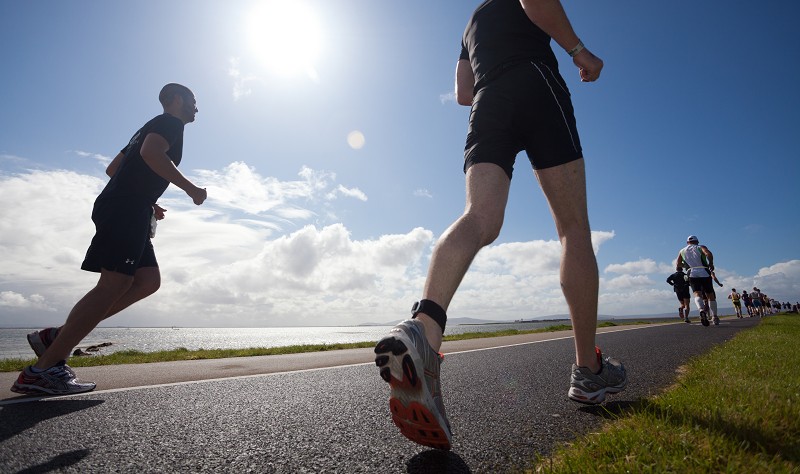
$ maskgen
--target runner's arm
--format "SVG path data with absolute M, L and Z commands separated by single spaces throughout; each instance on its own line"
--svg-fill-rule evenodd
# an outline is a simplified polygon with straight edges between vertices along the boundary
M 708 263 L 710 270 L 714 271 L 713 255 L 711 251 L 706 247 L 702 245 L 699 246 L 702 252 L 706 255 Z
M 196 205 L 201 205 L 207 196 L 205 189 L 197 187 L 182 174 L 171 160 L 167 154 L 169 147 L 167 140 L 160 135 L 155 133 L 149 133 L 145 138 L 141 147 L 140 154 L 147 165 L 157 174 L 186 192 Z
M 582 43 L 573 28 L 564 10 L 560 0 L 519 0 L 529 19 L 547 34 L 567 52 Z M 581 80 L 585 82 L 594 81 L 598 79 L 603 68 L 603 61 L 585 48 L 573 56 L 573 62 L 579 68 Z
M 475 84 L 474 74 L 469 61 L 464 59 L 459 59 L 456 69 L 455 92 L 457 103 L 464 106 L 471 106 L 473 99 L 473 92 Z
M 109 177 L 113 177 L 119 168 L 125 156 L 121 151 L 116 156 L 107 167 L 106 173 Z

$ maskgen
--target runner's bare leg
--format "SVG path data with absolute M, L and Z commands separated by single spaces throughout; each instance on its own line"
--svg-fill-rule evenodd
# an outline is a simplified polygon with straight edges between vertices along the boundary
M 443 234 L 438 241 L 433 252 L 422 297 L 434 301 L 446 310 L 472 261 L 480 249 L 494 241 L 498 236 L 503 224 L 505 208 L 508 198 L 510 180 L 502 168 L 492 163 L 478 163 L 470 167 L 466 174 L 466 204 L 464 212 Z M 421 313 L 418 317 L 424 326 L 428 340 L 434 350 L 438 351 L 441 345 L 442 337 L 441 330 L 436 321 Z
M 569 309 L 573 327 L 576 353 L 576 364 L 596 371 L 600 369 L 595 352 L 595 337 L 596 333 L 599 280 L 597 264 L 592 245 L 587 206 L 585 170 L 584 160 L 580 159 L 558 166 L 534 171 L 548 201 L 562 246 L 562 258 L 560 271 L 561 285 Z

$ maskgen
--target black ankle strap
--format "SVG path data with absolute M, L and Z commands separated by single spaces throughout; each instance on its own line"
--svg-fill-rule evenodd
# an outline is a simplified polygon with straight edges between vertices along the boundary
M 445 310 L 438 304 L 431 300 L 423 299 L 413 304 L 412 309 L 412 318 L 416 318 L 419 313 L 424 313 L 433 319 L 441 328 L 443 334 L 445 329 L 447 318 Z

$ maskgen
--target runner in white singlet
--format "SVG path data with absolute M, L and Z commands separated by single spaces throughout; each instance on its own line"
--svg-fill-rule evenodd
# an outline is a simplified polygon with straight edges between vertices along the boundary
M 714 270 L 713 255 L 707 247 L 699 244 L 698 238 L 691 234 L 687 239 L 687 246 L 680 251 L 676 263 L 676 269 L 688 268 L 690 284 L 693 292 L 695 302 L 701 317 L 701 323 L 705 326 L 709 325 L 709 315 L 713 320 L 715 325 L 719 324 L 719 319 L 717 313 L 717 303 L 711 275 Z M 707 311 L 703 300 L 704 293 L 708 300 L 708 309 Z

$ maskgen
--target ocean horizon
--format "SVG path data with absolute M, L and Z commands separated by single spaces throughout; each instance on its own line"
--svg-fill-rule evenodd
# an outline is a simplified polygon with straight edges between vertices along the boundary
M 191 350 L 204 349 L 234 349 L 279 347 L 296 345 L 352 343 L 378 340 L 388 332 L 392 325 L 362 325 L 354 326 L 280 327 L 244 328 L 146 327 L 97 327 L 76 347 L 84 350 L 88 347 L 109 343 L 95 354 L 105 355 L 124 350 L 135 350 L 143 352 L 151 352 L 184 348 Z M 569 320 L 551 319 L 509 323 L 485 323 L 447 324 L 447 334 L 461 334 L 467 332 L 491 332 L 509 329 L 526 330 L 541 328 L 559 324 L 569 324 Z M 29 359 L 35 356 L 26 339 L 27 334 L 40 328 L 0 328 L 0 359 L 20 358 Z

